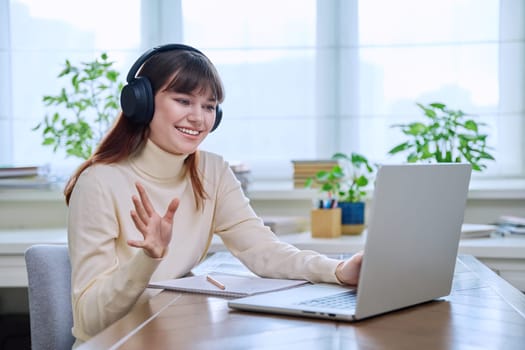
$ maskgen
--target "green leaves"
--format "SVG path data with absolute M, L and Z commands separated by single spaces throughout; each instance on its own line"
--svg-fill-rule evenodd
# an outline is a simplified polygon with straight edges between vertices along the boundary
M 339 161 L 339 165 L 334 166 L 330 171 L 319 171 L 312 177 L 306 180 L 305 187 L 310 188 L 317 184 L 319 188 L 320 192 L 328 193 L 330 197 L 347 202 L 360 202 L 366 194 L 365 188 L 368 184 L 371 176 L 374 170 L 366 158 L 362 154 L 353 153 L 349 155 L 340 152 L 334 154 L 331 158 Z
M 328 193 L 332 197 L 336 197 L 338 194 L 341 182 L 344 176 L 343 169 L 339 165 L 335 165 L 330 171 L 323 170 L 316 173 L 314 177 L 306 179 L 305 186 L 309 188 L 314 186 L 314 184 L 319 185 L 319 191 Z
M 431 103 L 427 105 L 416 103 L 423 112 L 424 116 L 428 119 L 428 123 L 414 122 L 407 124 L 396 124 L 391 126 L 401 130 L 409 139 L 393 147 L 388 153 L 392 155 L 399 153 L 408 153 L 406 157 L 407 162 L 413 163 L 421 161 L 452 162 L 467 162 L 471 164 L 473 170 L 481 171 L 486 168 L 483 160 L 494 160 L 493 156 L 487 152 L 489 148 L 486 143 L 487 135 L 480 132 L 480 127 L 486 124 L 476 121 L 462 111 L 448 109 L 444 103 Z
M 99 57 L 90 62 L 84 62 L 77 66 L 73 65 L 66 59 L 62 70 L 58 75 L 58 79 L 65 78 L 69 85 L 61 89 L 57 95 L 45 95 L 42 100 L 44 105 L 52 108 L 52 116 L 46 115 L 43 121 L 31 130 L 42 130 L 43 140 L 42 145 L 52 146 L 55 153 L 58 149 L 64 149 L 67 155 L 84 159 L 88 158 L 117 115 L 120 108 L 119 97 L 123 84 L 117 80 L 120 73 L 112 68 L 113 62 L 109 61 L 106 53 L 102 53 Z

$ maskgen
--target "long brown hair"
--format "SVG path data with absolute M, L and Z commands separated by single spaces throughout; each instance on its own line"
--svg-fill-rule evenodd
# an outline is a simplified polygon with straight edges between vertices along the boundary
M 175 50 L 157 53 L 145 62 L 138 75 L 147 77 L 151 83 L 154 96 L 163 86 L 167 90 L 182 93 L 203 93 L 210 90 L 219 104 L 224 100 L 224 92 L 222 83 L 217 71 L 209 59 L 201 54 L 196 52 L 184 50 Z M 64 191 L 66 204 L 69 205 L 70 198 L 73 190 L 81 173 L 90 166 L 98 163 L 103 164 L 115 163 L 126 159 L 141 149 L 149 137 L 149 125 L 141 125 L 132 122 L 121 112 L 113 126 L 105 136 L 93 154 L 78 167 L 66 184 Z M 198 171 L 198 152 L 194 152 L 187 157 L 184 163 L 192 183 L 197 209 L 202 206 L 207 194 L 204 189 L 201 177 Z

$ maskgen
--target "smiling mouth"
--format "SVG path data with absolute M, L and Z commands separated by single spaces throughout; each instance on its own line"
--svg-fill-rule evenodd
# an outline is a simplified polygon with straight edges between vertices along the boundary
M 176 127 L 176 129 L 185 134 L 192 135 L 192 136 L 196 136 L 200 134 L 200 131 L 194 130 L 189 129 L 180 127 Z

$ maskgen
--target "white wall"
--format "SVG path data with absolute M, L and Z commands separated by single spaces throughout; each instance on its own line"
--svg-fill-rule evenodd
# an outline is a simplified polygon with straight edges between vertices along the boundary
M 44 190 L 10 190 L 0 189 L 0 229 L 25 229 L 66 227 L 66 222 L 67 209 L 60 189 Z M 480 189 L 470 189 L 464 222 L 485 224 L 494 222 L 501 215 L 525 216 L 525 184 L 515 183 L 511 186 L 506 188 Z M 285 189 L 253 189 L 248 192 L 254 209 L 260 216 L 302 216 L 309 217 L 312 201 L 315 197 L 316 192 L 305 190 Z

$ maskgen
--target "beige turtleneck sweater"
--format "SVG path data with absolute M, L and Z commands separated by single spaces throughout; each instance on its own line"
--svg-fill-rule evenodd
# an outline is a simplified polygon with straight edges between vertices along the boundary
M 185 156 L 178 156 L 163 151 L 149 140 L 146 145 L 138 155 L 126 161 L 108 165 L 95 165 L 88 168 L 81 174 L 70 199 L 68 223 L 68 240 L 72 271 L 72 300 L 74 320 L 73 334 L 77 339 L 77 344 L 88 339 L 125 315 L 136 303 L 147 300 L 154 292 L 146 288 L 148 282 L 180 277 L 188 273 L 206 253 L 212 233 L 219 235 L 228 249 L 256 274 L 264 277 L 305 279 L 315 282 L 326 282 L 337 283 L 335 272 L 338 260 L 329 259 L 311 251 L 301 251 L 290 245 L 279 241 L 255 214 L 228 164 L 220 156 L 201 150 L 198 167 L 204 178 L 203 185 L 208 196 L 201 211 L 196 209 L 192 187 L 188 178 L 182 175 Z M 151 259 L 140 249 L 127 246 L 128 239 L 144 239 L 135 227 L 130 215 L 133 205 L 131 198 L 136 192 L 135 184 L 138 180 L 143 184 L 156 211 L 163 216 L 170 200 L 176 197 L 180 199 L 180 205 L 174 216 L 173 235 L 168 252 L 163 259 Z

